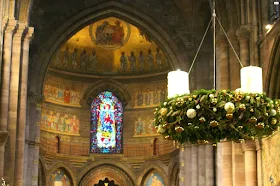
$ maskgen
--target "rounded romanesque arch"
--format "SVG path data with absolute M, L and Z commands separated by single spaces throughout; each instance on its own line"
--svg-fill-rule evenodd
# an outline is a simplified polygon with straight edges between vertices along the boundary
M 73 171 L 72 172 L 72 168 L 68 166 L 69 165 L 64 162 L 60 162 L 56 163 L 53 167 L 52 165 L 52 168 L 47 171 L 48 173 L 48 175 L 46 177 L 46 185 L 51 185 L 51 182 L 50 182 L 52 178 L 54 172 L 60 169 L 63 170 L 68 177 L 70 182 L 73 186 L 76 186 L 77 184 L 76 177 Z
M 132 179 L 128 174 L 128 173 L 119 167 L 118 167 L 114 165 L 106 164 L 102 164 L 104 165 L 100 165 L 93 168 L 84 175 L 79 184 L 79 186 L 85 186 L 97 184 L 101 181 L 107 178 L 108 180 L 113 181 L 114 181 L 115 184 L 122 186 L 133 186 L 135 185 Z
M 87 25 L 95 21 L 109 17 L 114 17 L 119 18 L 140 28 L 151 35 L 162 49 L 167 53 L 173 69 L 181 68 L 182 69 L 186 69 L 186 63 L 178 44 L 177 45 L 178 41 L 175 42 L 164 30 L 158 23 L 154 22 L 151 18 L 144 14 L 136 10 L 131 7 L 126 6 L 116 2 L 109 2 L 93 7 L 91 7 L 82 11 L 75 16 L 74 16 L 62 25 L 47 41 L 44 45 L 44 50 L 40 51 L 39 52 L 38 56 L 34 56 L 33 61 L 40 61 L 40 63 L 34 63 L 30 73 L 33 77 L 36 76 L 39 78 L 30 78 L 30 90 L 37 92 L 42 92 L 43 86 L 43 82 L 45 77 L 45 73 L 51 60 L 55 53 L 61 45 L 75 33 L 82 28 Z

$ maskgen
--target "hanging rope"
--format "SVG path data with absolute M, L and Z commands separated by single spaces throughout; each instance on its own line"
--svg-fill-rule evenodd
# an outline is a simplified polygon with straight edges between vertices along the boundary
M 190 68 L 188 73 L 190 74 L 190 73 L 195 62 L 199 52 L 204 40 L 207 33 L 209 29 L 211 23 L 213 19 L 213 16 L 210 20 L 210 21 L 204 34 L 199 46 L 195 56 L 193 60 Z
M 243 65 L 236 52 L 232 44 L 229 39 L 229 38 L 226 33 L 219 19 L 217 17 L 217 20 L 223 32 L 227 39 L 227 40 L 231 47 L 234 53 L 242 68 L 243 68 Z

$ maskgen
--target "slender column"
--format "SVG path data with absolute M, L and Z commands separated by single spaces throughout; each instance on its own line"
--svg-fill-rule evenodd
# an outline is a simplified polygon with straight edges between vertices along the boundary
M 6 28 L 4 38 L 4 46 L 3 51 L 5 51 L 3 57 L 2 71 L 1 78 L 1 95 L 0 99 L 1 103 L 0 114 L 0 131 L 7 132 L 8 120 L 8 115 L 9 107 L 8 109 L 10 93 L 9 88 L 10 84 L 11 66 L 12 46 L 13 35 L 15 30 L 17 26 L 17 21 L 15 20 L 10 20 Z M 5 154 L 4 150 L 2 151 L 1 151 L 0 160 L 0 169 L 3 170 L 7 170 L 5 169 L 4 168 L 5 164 L 9 164 L 9 162 L 5 161 Z M 10 181 L 8 177 L 8 179 L 5 178 L 10 175 L 6 172 L 7 171 L 3 172 L 4 176 L 2 175 L 5 179 L 6 181 Z
M 233 171 L 232 169 L 233 175 L 232 174 L 233 181 L 233 185 L 236 186 L 245 186 L 245 173 L 244 158 L 244 154 L 242 150 L 241 143 L 237 143 L 233 142 L 232 145 L 232 155 L 233 153 L 232 159 L 233 164 L 232 162 Z
M 206 170 L 205 175 L 206 181 L 205 186 L 214 186 L 214 161 L 213 157 L 214 159 L 214 154 L 212 153 L 214 153 L 212 144 L 206 144 L 205 147 L 205 165 L 206 167 L 205 172 Z
M 27 105 L 27 88 L 28 74 L 29 52 L 29 47 L 30 41 L 33 35 L 34 29 L 35 28 L 31 27 L 29 29 L 28 27 L 28 32 L 25 36 L 23 42 L 23 51 L 22 58 L 21 73 L 20 86 L 19 111 L 20 109 L 19 115 L 18 134 L 17 139 L 16 162 L 15 183 L 15 185 L 19 186 L 23 185 L 24 163 L 24 158 L 25 136 L 25 127 L 26 123 Z
M 185 158 L 184 156 L 185 160 L 185 176 L 184 174 L 185 180 L 185 185 L 183 186 L 190 186 L 191 184 L 192 171 L 191 168 L 192 163 L 191 160 L 192 156 L 191 153 L 191 146 L 190 144 L 186 144 L 185 147 L 185 154 L 184 152 Z
M 262 143 L 261 138 L 260 140 L 256 140 L 256 144 L 257 156 L 257 182 L 258 184 L 256 185 L 260 186 L 263 186 L 263 179 L 262 174 L 263 176 L 262 167 Z
M 205 150 L 205 146 L 206 145 L 202 144 L 198 146 L 198 186 L 205 186 L 206 180 L 205 178 L 206 174 L 205 155 L 206 157 Z
M 245 23 L 245 5 L 244 0 L 240 0 L 240 5 L 241 19 L 241 25 L 244 25 Z
M 19 79 L 20 73 L 19 75 L 21 56 L 22 37 L 25 31 L 26 27 L 24 24 L 19 24 L 19 26 L 14 35 L 13 41 L 12 52 L 11 76 L 10 83 L 9 109 L 8 114 L 8 126 L 9 136 L 7 144 L 7 150 L 5 153 L 5 160 L 8 164 L 5 164 L 5 169 L 10 177 L 9 182 L 10 185 L 14 185 L 15 158 L 16 144 L 17 126 L 18 116 L 17 118 L 18 110 L 18 99 L 19 83 Z
M 180 166 L 179 171 L 180 169 L 179 176 L 179 186 L 185 186 L 185 174 L 186 176 L 185 171 L 185 148 L 183 144 L 180 148 L 180 157 L 179 155 L 180 161 Z
M 194 144 L 191 148 L 191 167 L 192 173 L 191 182 L 191 186 L 198 186 L 198 147 L 195 145 Z
M 240 59 L 244 66 L 249 66 L 250 62 L 249 63 L 250 58 L 249 53 L 249 31 L 245 28 L 240 28 L 237 32 L 237 34 L 240 46 Z
M 229 61 L 228 49 L 229 51 L 228 45 L 228 41 L 227 41 L 225 36 L 221 35 L 217 38 L 219 38 L 217 41 L 217 77 L 216 75 L 217 89 L 219 90 L 224 89 L 228 89 L 230 88 L 229 83 Z
M 234 53 L 233 49 L 230 46 L 229 51 L 229 59 L 230 67 L 229 65 L 230 77 L 230 89 L 232 90 L 236 90 L 234 89 L 240 88 L 240 66 L 241 66 L 235 54 Z M 234 35 L 236 34 L 230 34 L 230 36 L 229 38 L 231 43 L 238 55 L 239 51 L 239 44 L 236 36 Z
M 219 142 L 217 145 L 217 185 L 220 186 L 233 186 L 232 177 L 232 142 L 224 141 L 223 142 Z
M 244 152 L 245 168 L 245 185 L 248 186 L 257 186 L 257 158 L 256 149 L 256 145 L 255 141 L 244 141 L 242 144 L 242 148 Z

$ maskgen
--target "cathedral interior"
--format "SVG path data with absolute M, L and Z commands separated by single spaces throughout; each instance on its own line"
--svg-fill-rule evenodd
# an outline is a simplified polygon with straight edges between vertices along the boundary
M 277 130 L 271 135 L 261 139 L 242 142 L 223 140 L 215 144 L 210 143 L 198 144 L 181 144 L 174 140 L 168 140 L 159 134 L 154 124 L 154 110 L 167 99 L 167 78 L 168 72 L 179 69 L 186 71 L 193 68 L 189 75 L 190 91 L 201 89 L 234 90 L 240 87 L 240 69 L 239 58 L 244 66 L 258 66 L 262 68 L 263 84 L 263 93 L 274 99 L 280 99 L 280 0 L 81 0 L 0 0 L 1 21 L 0 44 L 1 48 L 0 139 L 0 174 L 2 185 L 17 186 L 280 186 L 280 134 Z M 222 26 L 209 24 L 215 6 L 216 15 Z

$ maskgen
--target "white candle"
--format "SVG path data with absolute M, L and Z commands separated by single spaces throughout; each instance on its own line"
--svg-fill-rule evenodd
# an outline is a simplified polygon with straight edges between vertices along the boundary
M 172 71 L 168 73 L 168 98 L 174 97 L 179 95 L 188 94 L 190 93 L 189 88 L 189 80 L 188 73 L 184 71 L 176 70 L 178 71 Z
M 241 70 L 241 90 L 245 93 L 263 93 L 263 89 L 262 74 L 262 68 L 255 66 L 250 66 L 246 67 L 243 67 Z

